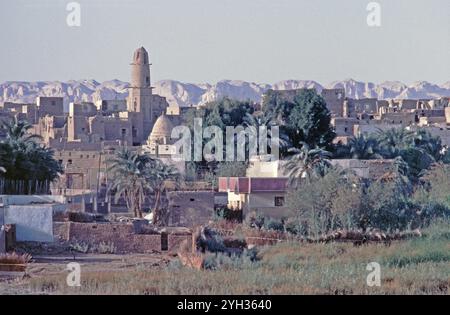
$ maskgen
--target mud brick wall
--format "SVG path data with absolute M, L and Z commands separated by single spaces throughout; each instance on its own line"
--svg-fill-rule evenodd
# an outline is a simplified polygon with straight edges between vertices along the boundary
M 184 241 L 188 242 L 187 243 L 187 248 L 190 252 L 192 249 L 192 235 L 190 234 L 168 234 L 168 247 L 169 251 L 173 252 L 177 252 Z
M 129 252 L 140 253 L 150 253 L 156 251 L 160 252 L 161 250 L 161 235 L 157 234 L 158 235 L 133 235 L 131 244 L 128 244 L 128 248 Z
M 70 222 L 53 222 L 53 235 L 55 240 L 59 240 L 68 241 L 69 239 L 70 226 Z
M 102 242 L 107 243 L 113 243 L 118 253 L 146 253 L 156 251 L 161 251 L 161 235 L 138 235 L 134 234 L 134 229 L 132 224 L 112 223 L 106 223 L 102 224 L 98 223 L 80 223 L 70 222 L 69 235 L 69 240 L 74 240 L 81 241 L 92 244 L 98 244 Z
M 116 253 L 149 253 L 162 251 L 162 242 L 160 234 L 135 234 L 133 224 L 115 223 L 89 223 L 67 222 L 54 222 L 53 227 L 54 238 L 65 241 L 77 241 L 97 245 L 102 242 L 110 244 L 113 243 L 116 248 Z M 192 246 L 192 237 L 190 233 L 169 233 L 167 236 L 168 251 L 173 252 L 177 252 L 182 244 L 186 239 L 189 251 Z

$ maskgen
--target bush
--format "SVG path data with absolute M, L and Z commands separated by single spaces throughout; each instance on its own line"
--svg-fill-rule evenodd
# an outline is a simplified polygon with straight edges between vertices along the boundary
M 284 224 L 282 220 L 272 219 L 274 218 L 270 218 L 266 220 L 265 219 L 264 225 L 266 229 L 271 230 L 280 231 L 284 231 Z
M 214 216 L 216 220 L 225 220 L 237 222 L 242 222 L 242 214 L 243 216 L 242 210 L 238 210 L 230 209 L 227 207 L 220 207 L 216 209 L 215 210 Z
M 240 254 L 228 254 L 222 253 L 208 254 L 205 258 L 203 262 L 203 268 L 207 270 L 232 269 L 251 268 L 258 260 L 258 253 L 256 247 L 249 250 L 245 250 Z
M 261 228 L 264 226 L 265 221 L 265 217 L 260 214 L 258 214 L 254 211 L 248 215 L 246 219 L 246 223 L 249 227 L 262 229 Z
M 200 233 L 200 237 L 197 238 L 197 248 L 200 248 L 202 252 L 208 251 L 213 253 L 224 252 L 226 251 L 226 246 L 224 245 L 224 241 L 222 237 L 215 231 L 209 228 L 204 228 L 202 233 Z
M 285 224 L 286 233 L 287 232 L 296 235 L 304 235 L 307 233 L 307 229 L 305 225 L 301 220 L 297 218 L 291 217 L 292 218 L 288 218 Z

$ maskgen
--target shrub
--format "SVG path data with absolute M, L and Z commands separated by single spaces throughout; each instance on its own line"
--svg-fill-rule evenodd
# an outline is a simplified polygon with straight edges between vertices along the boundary
M 102 254 L 112 254 L 116 253 L 116 249 L 117 250 L 113 242 L 101 242 L 97 245 L 99 246 L 96 246 L 95 251 Z
M 225 252 L 226 250 L 226 246 L 224 245 L 224 241 L 222 237 L 215 231 L 209 228 L 204 228 L 202 233 L 198 233 L 200 234 L 197 239 L 196 244 L 197 242 L 197 248 L 200 248 L 202 252 L 208 251 L 211 252 L 215 253 L 220 252 Z
M 249 250 L 245 250 L 240 254 L 230 254 L 222 253 L 208 254 L 205 258 L 203 262 L 203 268 L 207 270 L 232 269 L 236 269 L 249 268 L 253 267 L 258 260 L 258 253 L 256 247 Z
M 270 218 L 266 220 L 265 219 L 264 225 L 266 229 L 271 230 L 280 231 L 284 231 L 284 222 L 283 224 L 282 220 L 272 219 L 274 218 Z
M 75 241 L 71 244 L 70 245 L 70 249 L 73 251 L 81 253 L 88 253 L 90 248 L 90 246 L 89 244 L 84 242 Z
M 245 224 L 253 228 L 257 228 L 261 229 L 264 225 L 265 221 L 265 217 L 260 214 L 255 213 L 257 212 L 252 212 L 247 216 Z
M 238 210 L 230 209 L 227 207 L 220 207 L 216 209 L 215 208 L 214 216 L 215 220 L 227 220 L 237 222 L 242 222 L 242 210 Z

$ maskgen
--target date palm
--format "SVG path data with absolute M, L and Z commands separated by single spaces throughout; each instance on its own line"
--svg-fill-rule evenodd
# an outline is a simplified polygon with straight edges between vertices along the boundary
M 349 150 L 350 158 L 355 159 L 367 160 L 374 159 L 378 159 L 382 158 L 381 153 L 380 155 L 381 149 L 378 140 L 372 137 L 366 136 L 365 134 L 361 134 L 357 136 L 350 139 L 348 144 Z
M 121 151 L 117 152 L 115 157 L 108 161 L 109 165 L 107 170 L 112 179 L 109 191 L 114 193 L 116 203 L 122 196 L 125 200 L 129 211 L 133 213 L 135 217 L 142 218 L 142 211 L 145 195 L 152 190 L 150 183 L 151 174 L 150 173 L 154 160 L 146 154 L 139 154 L 124 147 Z
M 400 155 L 401 151 L 410 148 L 414 143 L 414 132 L 410 131 L 405 128 L 392 128 L 388 130 L 384 130 L 379 129 L 378 132 L 377 137 L 383 149 L 384 156 L 388 158 L 394 158 Z
M 290 146 L 290 141 L 286 134 L 279 127 L 277 138 L 274 132 L 274 128 L 278 126 L 272 112 L 263 113 L 259 112 L 259 114 L 253 114 L 247 113 L 244 119 L 244 124 L 256 139 L 259 140 L 258 136 L 261 137 L 260 131 L 264 128 L 267 130 L 267 137 L 268 141 L 278 141 L 279 151 L 280 149 L 281 153 L 286 152 L 288 147 Z M 276 145 L 274 142 L 272 145 Z
M 319 148 L 310 149 L 305 143 L 301 149 L 293 149 L 290 151 L 295 153 L 288 161 L 286 164 L 286 171 L 288 172 L 289 180 L 289 185 L 295 187 L 298 185 L 301 180 L 305 180 L 308 182 L 314 177 L 323 177 L 331 166 L 331 153 L 323 149 Z
M 434 158 L 435 161 L 440 161 L 445 154 L 445 148 L 442 144 L 442 141 L 440 137 L 435 137 L 430 134 L 431 133 L 424 129 L 419 129 L 416 133 L 414 140 L 415 147 L 423 150 L 427 153 Z
M 5 139 L 0 142 L 0 166 L 1 164 L 5 172 L 0 172 L 1 177 L 12 185 L 9 193 L 23 194 L 34 193 L 41 191 L 48 190 L 50 182 L 57 178 L 59 174 L 63 172 L 61 165 L 54 158 L 54 151 L 39 143 L 41 137 L 30 132 L 31 126 L 28 122 L 13 118 L 15 119 L 1 122 L 0 127 L 5 134 Z

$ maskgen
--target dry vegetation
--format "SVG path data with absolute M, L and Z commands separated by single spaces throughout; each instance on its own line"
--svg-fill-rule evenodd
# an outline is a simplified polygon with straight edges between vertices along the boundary
M 287 242 L 272 246 L 260 248 L 256 261 L 240 258 L 231 258 L 219 253 L 215 260 L 220 262 L 213 270 L 199 270 L 183 267 L 178 258 L 173 257 L 169 263 L 151 265 L 126 263 L 120 268 L 111 268 L 111 264 L 99 265 L 94 269 L 93 262 L 82 264 L 82 288 L 68 288 L 65 279 L 67 273 L 63 271 L 50 273 L 30 273 L 30 277 L 14 283 L 0 283 L 0 292 L 13 293 L 66 294 L 300 294 L 450 294 L 450 234 L 448 221 L 437 224 L 424 231 L 424 237 L 409 240 L 392 242 L 390 246 L 382 244 L 372 244 L 357 246 L 347 243 L 312 244 Z M 369 287 L 365 284 L 368 273 L 366 267 L 369 262 L 381 263 L 382 287 Z

